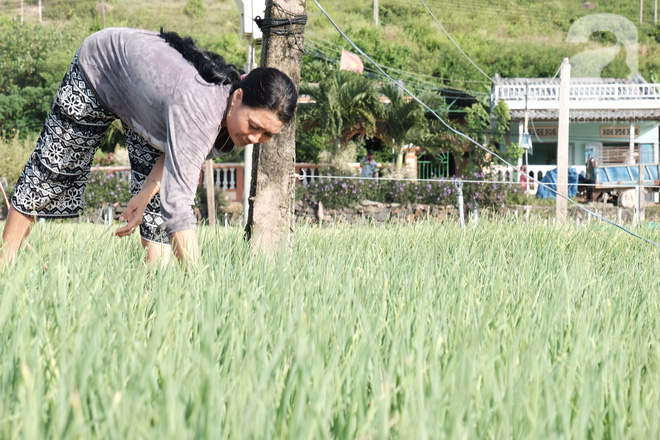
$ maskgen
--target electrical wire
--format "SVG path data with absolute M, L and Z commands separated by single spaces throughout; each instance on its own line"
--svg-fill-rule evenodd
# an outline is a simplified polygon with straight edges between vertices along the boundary
M 425 74 L 417 72 L 412 72 L 399 69 L 383 65 L 380 66 L 383 68 L 398 73 L 408 75 L 412 77 L 428 78 L 431 80 L 443 80 L 455 82 L 473 83 L 482 84 L 491 84 L 490 81 L 477 80 L 447 77 L 441 78 L 429 74 Z M 308 31 L 306 32 L 307 40 L 313 42 L 316 46 L 323 45 L 328 46 L 335 50 L 341 51 L 343 47 L 324 39 L 313 32 Z
M 637 234 L 622 226 L 580 205 L 569 197 L 555 190 L 543 183 L 532 177 L 507 161 L 501 156 L 495 152 L 487 148 L 469 136 L 453 128 L 446 122 L 432 109 L 404 86 L 400 84 L 390 76 L 349 38 L 334 21 L 320 4 L 318 0 L 314 0 L 316 5 L 338 31 L 348 42 L 354 49 L 372 64 L 386 77 L 398 87 L 410 95 L 416 101 L 430 112 L 445 126 L 451 131 L 471 142 L 475 145 L 497 158 L 515 171 L 523 175 L 540 186 L 544 187 L 558 196 L 563 198 L 580 209 L 591 214 L 596 217 L 647 243 L 660 247 L 660 244 Z
M 441 91 L 442 95 L 445 99 L 465 99 L 467 94 L 474 96 L 488 96 L 488 94 L 458 89 L 439 83 L 434 83 L 427 81 L 417 81 L 414 79 L 405 79 L 406 83 L 411 86 L 414 90 L 423 92 L 436 94 Z M 339 61 L 337 58 L 327 55 L 323 52 L 318 51 L 315 48 L 308 44 L 306 48 L 306 53 L 310 55 L 331 63 L 335 64 Z M 365 68 L 364 73 L 365 76 L 376 80 L 381 78 L 380 74 L 376 71 Z
M 491 180 L 475 180 L 459 178 L 442 178 L 432 179 L 417 178 L 413 179 L 409 178 L 383 177 L 379 177 L 378 181 L 410 182 L 421 183 L 455 183 L 459 181 L 466 183 L 483 184 L 506 185 L 526 185 L 530 182 Z M 372 177 L 351 176 L 316 175 L 306 174 L 294 174 L 292 175 L 300 180 L 304 180 L 308 178 L 312 178 L 311 182 L 316 181 L 323 181 L 324 179 L 333 180 L 367 180 L 371 181 L 376 180 Z M 631 189 L 635 188 L 656 189 L 660 189 L 660 185 L 639 185 L 637 182 L 629 185 L 621 185 L 603 186 L 603 184 L 581 183 L 573 183 L 568 183 L 569 187 L 573 186 L 586 187 L 595 187 L 599 186 L 610 189 Z M 545 182 L 542 186 L 546 187 Z
M 483 71 L 459 46 L 445 29 L 443 25 L 440 23 L 432 12 L 428 7 L 424 0 L 419 0 L 433 19 L 447 37 L 464 56 L 470 63 L 486 77 L 492 82 L 495 83 L 495 80 Z
M 559 17 L 574 19 L 589 14 L 589 10 L 567 11 L 557 8 L 549 11 L 547 3 L 537 7 L 528 6 L 524 7 L 514 7 L 507 5 L 491 4 L 481 1 L 477 3 L 463 1 L 459 3 L 447 1 L 429 0 L 428 4 L 440 6 L 445 10 L 470 14 L 484 13 L 485 14 L 524 19 L 526 20 L 533 19 L 546 22 L 554 20 Z M 389 0 L 389 3 L 393 3 L 403 5 L 410 5 L 417 0 Z M 616 13 L 618 15 L 625 15 L 613 10 L 607 11 L 603 10 L 602 12 Z M 635 18 L 636 16 L 629 15 L 628 18 Z
M 462 92 L 477 96 L 489 96 L 490 93 L 471 90 L 466 90 L 453 86 L 448 86 L 442 83 L 440 78 L 435 77 L 428 75 L 423 75 L 386 66 L 380 66 L 383 68 L 396 73 L 406 78 L 406 82 L 411 82 L 419 86 L 425 86 L 428 91 L 437 91 L 437 88 L 441 88 L 447 90 L 453 89 Z M 318 44 L 314 39 L 307 39 L 308 46 L 307 50 L 309 53 L 326 61 L 334 63 L 338 62 L 338 58 L 328 53 L 328 50 L 333 50 Z M 377 74 L 378 73 L 365 65 L 365 72 Z M 491 84 L 484 81 L 478 81 L 482 84 Z M 335 46 L 339 50 L 343 49 L 339 46 Z M 436 81 L 427 80 L 426 78 L 431 78 Z M 313 54 L 315 49 L 318 54 Z M 436 89 L 431 90 L 431 86 Z M 455 80 L 458 81 L 466 81 L 464 80 Z

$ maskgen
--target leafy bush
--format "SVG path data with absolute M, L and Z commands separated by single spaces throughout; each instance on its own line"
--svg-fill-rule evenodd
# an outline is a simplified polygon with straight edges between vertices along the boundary
M 35 135 L 25 139 L 20 139 L 17 133 L 7 139 L 3 136 L 0 136 L 0 177 L 6 178 L 9 185 L 14 185 L 21 173 L 34 148 L 36 140 Z
M 0 18 L 0 130 L 20 132 L 21 136 L 40 130 L 53 102 L 55 93 L 79 42 L 79 37 L 66 32 L 26 23 L 22 25 L 14 19 Z
M 92 171 L 86 188 L 85 199 L 86 205 L 93 208 L 102 207 L 105 203 L 127 202 L 131 199 L 130 184 L 129 180 L 120 174 L 100 172 Z
M 332 142 L 327 135 L 317 127 L 305 131 L 300 119 L 297 120 L 298 125 L 296 131 L 296 140 L 295 144 L 296 152 L 296 161 L 301 162 L 318 163 L 319 159 L 319 154 L 324 150 L 328 148 L 332 148 Z
M 93 160 L 93 166 L 111 166 L 118 165 L 117 160 L 116 162 L 115 154 L 112 152 L 106 154 L 100 149 L 96 151 Z
M 200 209 L 200 213 L 204 218 L 208 218 L 207 193 L 205 187 L 199 187 L 196 192 L 195 200 L 194 201 L 194 205 Z M 215 203 L 216 219 L 220 219 L 224 218 L 224 214 L 227 203 L 224 194 L 223 190 L 215 190 Z
M 326 208 L 337 209 L 358 204 L 362 201 L 367 200 L 388 203 L 442 205 L 457 205 L 457 190 L 454 180 L 424 181 L 413 181 L 378 179 L 359 180 L 347 178 L 323 178 L 314 182 L 307 188 L 301 188 L 299 197 L 306 203 L 312 206 L 317 206 L 320 201 Z M 481 207 L 487 207 L 498 209 L 507 203 L 511 203 L 522 194 L 517 184 L 502 183 L 464 183 L 463 188 L 464 203 L 468 209 L 473 208 L 475 201 Z M 494 177 L 480 173 L 475 173 L 464 177 L 464 180 L 492 181 Z
M 201 18 L 206 11 L 202 0 L 188 0 L 184 8 L 184 14 L 192 18 Z

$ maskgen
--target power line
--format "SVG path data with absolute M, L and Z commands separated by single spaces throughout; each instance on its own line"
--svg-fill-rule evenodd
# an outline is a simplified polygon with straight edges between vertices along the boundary
M 485 184 L 502 185 L 525 185 L 529 182 L 498 180 L 480 180 L 457 178 L 418 178 L 380 177 L 376 180 L 380 182 L 386 181 L 391 182 L 437 183 L 447 183 L 454 184 L 459 181 L 463 183 Z M 374 177 L 350 176 L 318 175 L 304 174 L 294 174 L 293 176 L 302 180 L 305 178 L 313 178 L 313 181 L 323 182 L 323 180 L 357 180 L 374 181 Z M 660 189 L 659 185 L 650 185 L 633 183 L 624 187 L 631 189 L 637 187 L 655 189 Z M 600 184 L 587 183 L 570 182 L 567 186 L 592 187 L 596 187 Z
M 401 74 L 410 75 L 408 76 L 414 77 L 429 78 L 436 81 L 445 81 L 480 84 L 491 84 L 491 82 L 487 81 L 468 79 L 455 78 L 447 77 L 441 78 L 432 75 L 415 72 L 406 71 L 392 67 L 381 65 L 384 69 Z M 324 46 L 335 49 L 339 51 L 343 49 L 342 47 L 326 40 L 313 33 L 309 33 L 312 37 L 310 40 L 315 44 L 319 46 Z M 480 93 L 487 94 L 482 92 Z
M 419 0 L 433 19 L 447 37 L 464 56 L 471 64 L 492 82 L 495 83 L 495 81 L 478 66 L 460 47 L 453 39 L 440 22 L 436 18 L 435 16 L 426 4 L 424 0 Z
M 437 92 L 439 89 L 467 93 L 476 96 L 488 96 L 489 92 L 482 92 L 478 91 L 461 89 L 454 86 L 448 86 L 442 82 L 442 79 L 428 75 L 419 74 L 415 72 L 406 71 L 381 65 L 382 68 L 396 73 L 407 78 L 406 81 L 412 83 L 429 91 Z M 312 48 L 307 49 L 309 53 L 331 63 L 337 63 L 339 60 L 329 53 L 320 45 L 312 39 L 307 41 L 312 44 Z M 364 72 L 376 73 L 367 66 Z M 482 84 L 489 84 L 484 81 L 478 81 Z M 465 97 L 460 95 L 455 95 L 452 97 Z M 331 45 L 338 48 L 341 51 L 342 47 Z M 431 81 L 425 78 L 435 79 Z
M 318 0 L 313 0 L 321 11 L 328 19 L 342 36 L 350 43 L 352 47 L 356 50 L 380 71 L 383 75 L 408 94 L 430 112 L 444 125 L 451 131 L 464 138 L 488 153 L 497 158 L 515 171 L 525 176 L 539 185 L 544 187 L 556 195 L 565 199 L 572 204 L 598 218 L 647 243 L 660 247 L 660 243 L 657 243 L 639 235 L 620 225 L 580 205 L 567 196 L 558 192 L 547 185 L 530 176 L 505 160 L 502 156 L 482 145 L 478 142 L 467 135 L 453 128 L 445 121 L 432 109 L 404 86 L 398 83 L 390 76 L 348 37 L 321 6 Z
M 450 10 L 456 12 L 462 12 L 468 14 L 475 14 L 480 13 L 490 15 L 506 16 L 525 19 L 534 18 L 540 21 L 547 21 L 555 19 L 559 16 L 566 18 L 579 18 L 590 13 L 587 11 L 568 11 L 556 8 L 549 11 L 547 3 L 537 7 L 517 7 L 505 5 L 498 5 L 481 2 L 477 3 L 465 2 L 460 3 L 436 0 L 429 0 L 429 4 L 443 8 L 445 10 Z M 390 0 L 390 2 L 399 4 L 412 5 L 414 0 Z
M 312 32 L 307 32 L 307 35 L 311 35 L 312 39 L 310 40 L 315 44 L 319 44 L 329 46 L 335 49 L 340 51 L 345 48 L 341 46 L 324 39 L 316 34 Z M 431 78 L 437 80 L 442 79 L 432 75 L 415 72 L 411 72 L 405 71 L 391 67 L 381 65 L 381 67 L 397 72 L 404 72 L 411 75 Z M 443 78 L 448 80 L 465 82 L 474 83 L 487 84 L 491 84 L 491 81 L 473 80 L 468 79 L 448 78 Z

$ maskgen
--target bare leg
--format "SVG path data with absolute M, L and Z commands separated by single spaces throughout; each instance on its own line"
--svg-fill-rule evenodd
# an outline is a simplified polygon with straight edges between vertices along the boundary
M 141 238 L 141 242 L 143 247 L 147 250 L 147 263 L 160 262 L 161 266 L 166 266 L 169 262 L 171 253 L 170 246 L 157 243 L 146 240 L 143 238 Z
M 34 222 L 33 218 L 19 212 L 12 206 L 10 206 L 2 237 L 3 246 L 0 255 L 0 268 L 4 267 L 12 261 L 17 251 L 29 233 Z

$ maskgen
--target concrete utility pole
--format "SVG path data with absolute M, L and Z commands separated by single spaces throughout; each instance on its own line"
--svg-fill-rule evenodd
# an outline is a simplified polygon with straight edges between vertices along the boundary
M 568 58 L 564 58 L 561 66 L 559 100 L 558 133 L 557 158 L 557 192 L 567 197 L 568 195 L 568 155 L 569 133 L 569 116 L 570 84 L 571 66 Z M 556 199 L 556 218 L 557 222 L 561 223 L 565 222 L 567 215 L 567 200 L 563 197 L 558 196 Z
M 214 227 L 216 223 L 216 212 L 215 193 L 213 164 L 213 160 L 208 160 L 205 162 L 204 175 L 204 183 L 206 187 L 208 225 L 211 227 Z
M 273 254 L 287 244 L 290 251 L 293 243 L 295 188 L 295 120 L 282 128 L 280 134 L 267 143 L 254 146 L 252 179 L 250 193 L 250 212 L 246 228 L 246 237 L 251 240 L 253 250 L 262 250 L 269 254 Z M 298 88 L 302 63 L 302 47 L 304 40 L 303 33 L 299 31 L 295 35 L 285 35 L 265 30 L 263 36 L 261 66 L 277 68 L 287 74 Z M 278 8 L 274 8 L 274 0 L 268 0 L 266 4 L 265 19 L 289 19 L 306 13 L 306 0 L 278 0 Z M 277 30 L 288 30 L 295 31 L 290 25 L 286 25 Z
M 529 84 L 529 80 L 526 80 L 525 95 L 525 109 L 524 132 L 524 136 L 529 136 L 528 125 L 528 118 L 529 120 L 528 111 L 528 104 Z M 525 171 L 529 176 L 528 155 L 529 149 L 527 144 L 524 145 L 525 153 L 524 157 L 525 167 Z M 526 179 L 525 194 L 526 195 L 530 194 L 529 193 L 530 186 L 532 182 L 528 179 Z
M 638 155 L 637 159 L 638 169 L 638 184 L 635 190 L 636 202 L 633 214 L 633 224 L 637 225 L 641 223 L 645 220 L 644 203 L 644 169 L 642 161 L 642 153 L 641 144 L 638 144 Z M 630 149 L 631 153 L 634 152 L 635 145 L 635 121 L 631 119 L 629 127 L 629 135 Z M 631 164 L 635 164 L 634 153 L 630 157 Z
M 243 227 L 247 226 L 249 214 L 249 197 L 252 175 L 253 152 L 254 148 L 253 144 L 249 144 L 244 147 L 244 158 L 243 181 Z M 248 56 L 245 68 L 247 74 L 257 67 L 255 60 L 255 43 L 254 39 L 250 38 L 248 40 Z
M 379 0 L 374 0 L 374 21 L 376 26 L 379 26 Z
M 261 44 L 262 40 L 262 33 L 258 26 L 254 21 L 257 16 L 261 17 L 265 17 L 265 0 L 235 0 L 241 14 L 241 33 L 248 43 L 247 60 L 244 71 L 248 73 L 257 67 L 255 59 L 256 46 Z M 252 176 L 252 168 L 253 144 L 248 144 L 244 148 L 243 187 L 243 227 L 247 226 L 249 214 L 249 201 Z

